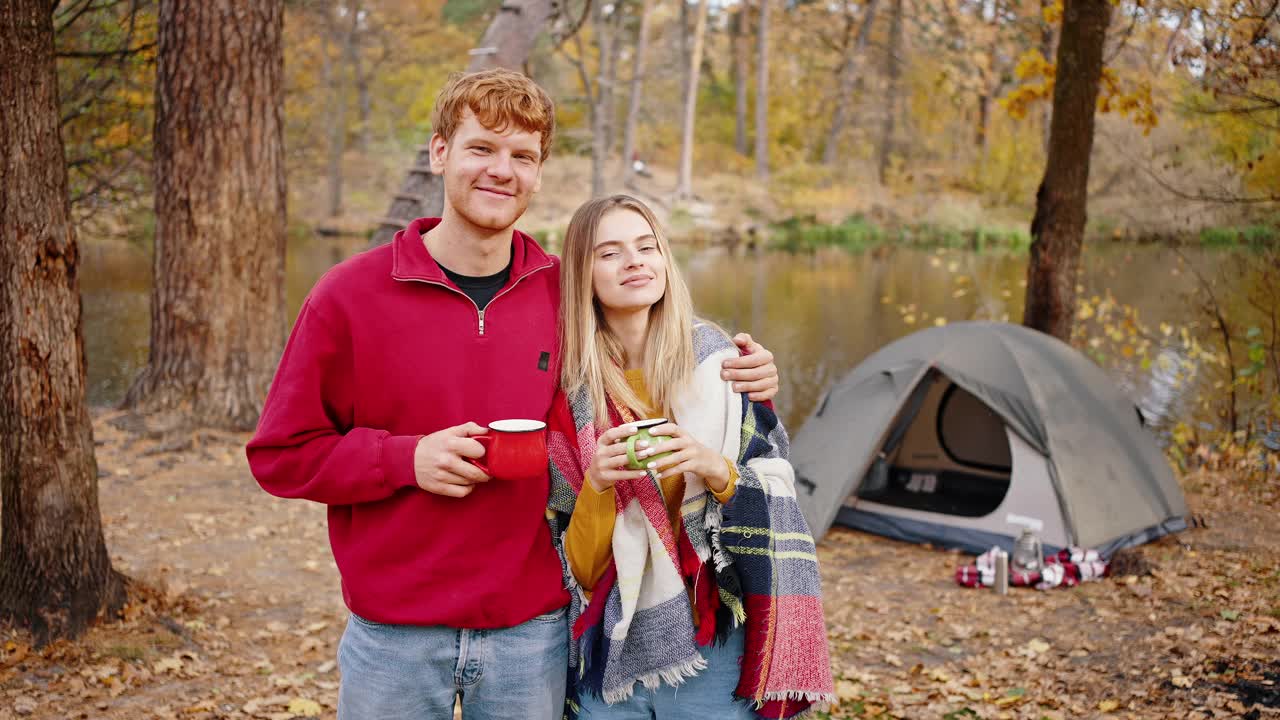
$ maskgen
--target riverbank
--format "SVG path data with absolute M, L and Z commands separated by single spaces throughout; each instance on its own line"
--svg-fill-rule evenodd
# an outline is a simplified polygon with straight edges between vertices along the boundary
M 964 556 L 848 531 L 834 531 L 820 544 L 829 631 L 841 701 L 832 718 L 1157 718 L 1268 717 L 1280 712 L 1280 503 L 1274 488 L 1244 487 L 1229 474 L 1195 473 L 1182 478 L 1192 512 L 1204 526 L 1140 549 L 1118 576 L 1065 591 L 1016 590 L 1005 596 L 956 586 L 951 575 Z M 322 505 L 270 498 L 250 478 L 242 449 L 247 436 L 217 433 L 167 434 L 152 419 L 99 409 L 94 414 L 103 522 L 114 566 L 137 581 L 123 616 L 98 625 L 80 640 L 33 650 L 23 633 L 0 630 L 0 719 L 100 718 L 104 720 L 333 717 L 339 679 L 334 659 L 346 616 L 328 544 Z

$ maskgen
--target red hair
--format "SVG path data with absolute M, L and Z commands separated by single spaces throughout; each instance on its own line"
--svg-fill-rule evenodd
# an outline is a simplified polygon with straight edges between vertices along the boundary
M 458 73 L 452 76 L 438 95 L 432 117 L 433 132 L 448 142 L 469 109 L 486 129 L 501 133 L 513 126 L 523 131 L 540 133 L 541 162 L 549 156 L 555 129 L 554 105 L 548 94 L 527 76 L 508 69 L 498 68 L 468 74 Z

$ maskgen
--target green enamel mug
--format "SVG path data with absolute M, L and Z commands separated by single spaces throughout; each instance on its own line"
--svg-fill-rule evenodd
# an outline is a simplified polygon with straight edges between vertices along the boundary
M 637 443 L 642 440 L 649 440 L 649 446 L 672 439 L 670 436 L 652 436 L 649 429 L 668 422 L 667 418 L 650 418 L 630 423 L 639 429 L 636 433 L 628 437 L 626 441 L 628 462 L 627 467 L 632 470 L 644 470 L 649 463 L 668 456 L 671 452 L 664 452 L 645 458 L 637 458 Z M 646 447 L 642 447 L 638 450 L 643 451 Z

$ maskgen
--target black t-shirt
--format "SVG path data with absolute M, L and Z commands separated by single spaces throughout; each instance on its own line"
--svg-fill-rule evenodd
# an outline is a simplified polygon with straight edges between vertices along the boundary
M 498 273 L 487 276 L 471 276 L 459 274 L 441 265 L 440 266 L 450 280 L 465 294 L 474 302 L 479 310 L 484 310 L 487 305 L 508 281 L 511 269 L 510 260 L 506 267 Z

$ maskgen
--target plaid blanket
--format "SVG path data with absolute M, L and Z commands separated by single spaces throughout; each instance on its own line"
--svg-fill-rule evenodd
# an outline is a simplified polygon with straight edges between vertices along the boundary
M 1044 557 L 1044 566 L 1041 570 L 1029 572 L 1017 571 L 1011 567 L 1009 571 L 1009 584 L 1015 586 L 1033 586 L 1037 589 L 1043 590 L 1058 587 L 1073 587 L 1083 582 L 1105 577 L 1108 571 L 1108 563 L 1094 550 L 1071 547 Z M 968 587 L 991 587 L 994 583 L 994 554 L 997 546 L 977 557 L 974 564 L 957 567 L 955 578 L 958 584 Z
M 736 695 L 754 702 L 758 715 L 777 718 L 794 716 L 814 703 L 834 700 L 814 543 L 797 505 L 785 431 L 769 407 L 750 402 L 719 378 L 721 360 L 738 355 L 736 347 L 715 328 L 700 323 L 694 330 L 698 362 L 687 401 L 675 403 L 672 418 L 701 443 L 734 460 L 739 477 L 733 499 L 722 507 L 698 477 L 687 475 L 681 504 L 682 532 L 673 534 L 657 477 L 614 486 L 618 515 L 613 536 L 613 561 L 587 604 L 564 560 L 565 582 L 573 590 L 571 663 L 575 668 L 575 691 L 595 694 L 612 703 L 630 698 L 638 681 L 648 687 L 676 685 L 706 667 L 698 647 L 724 638 L 737 626 L 745 627 L 745 651 Z M 570 397 L 559 393 L 552 408 L 548 437 L 552 482 L 548 516 L 559 544 L 601 433 L 627 419 L 629 410 L 614 408 L 607 423 L 597 423 L 585 390 Z

